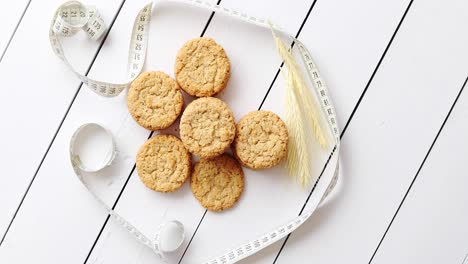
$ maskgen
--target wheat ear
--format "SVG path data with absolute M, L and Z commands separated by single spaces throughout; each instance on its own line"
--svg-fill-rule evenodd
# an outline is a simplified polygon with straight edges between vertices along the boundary
M 308 125 L 313 132 L 316 139 L 322 148 L 326 148 L 328 145 L 319 121 L 317 107 L 310 91 L 306 85 L 302 75 L 292 54 L 290 49 L 286 48 L 282 40 L 276 34 L 270 24 L 270 27 L 277 49 L 285 64 L 288 70 L 288 74 L 283 74 L 286 80 L 287 85 L 286 90 L 286 123 L 288 127 L 289 136 L 287 168 L 290 175 L 296 175 L 298 182 L 303 186 L 309 184 L 311 175 L 310 168 L 309 152 L 310 150 L 308 142 L 306 138 L 306 130 L 303 124 L 305 119 Z

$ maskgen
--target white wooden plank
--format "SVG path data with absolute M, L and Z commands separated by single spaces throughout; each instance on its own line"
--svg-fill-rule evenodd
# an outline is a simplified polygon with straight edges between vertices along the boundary
M 30 0 L 20 0 L 16 1 L 8 2 L 8 6 L 0 9 L 0 57 L 7 47 L 8 43 L 10 39 L 14 33 L 15 29 L 20 21 L 21 17 L 27 6 Z
M 292 235 L 279 257 L 277 263 L 315 262 L 320 263 L 367 263 L 372 255 L 421 163 L 459 90 L 466 77 L 468 64 L 468 37 L 463 33 L 468 20 L 468 7 L 464 1 L 454 1 L 449 6 L 436 1 L 415 1 L 366 95 L 360 105 L 343 139 L 342 183 L 334 197 L 318 211 L 314 218 Z M 404 245 L 399 245 L 400 251 Z
M 0 192 L 0 234 L 3 236 L 22 198 L 68 107 L 80 83 L 78 79 L 55 56 L 51 50 L 47 31 L 56 8 L 61 4 L 62 0 L 44 1 L 32 1 L 0 65 L 0 80 L 4 96 L 0 96 L 0 118 L 4 124 L 8 124 L 8 129 L 4 129 L 0 140 L 2 168 L 3 172 L 8 177 L 0 177 L 0 186 L 4 186 Z M 68 39 L 64 46 L 67 52 L 73 60 L 73 64 L 82 72 L 87 69 L 100 43 L 85 39 L 85 34 L 78 34 L 79 46 Z M 120 0 L 112 1 L 95 1 L 106 21 L 111 21 L 121 4 Z
M 42 263 L 59 263 L 70 262 L 83 263 L 99 232 L 107 216 L 102 209 L 91 197 L 75 177 L 68 159 L 68 142 L 75 128 L 86 122 L 98 122 L 109 128 L 113 133 L 118 143 L 119 154 L 115 165 L 99 173 L 99 177 L 90 178 L 108 205 L 113 203 L 133 167 L 136 151 L 148 136 L 148 131 L 141 128 L 131 119 L 126 108 L 126 98 L 124 94 L 115 98 L 100 98 L 85 86 L 79 93 L 36 178 L 4 242 L 0 248 L 0 263 L 26 263 L 32 261 Z M 151 25 L 151 38 L 147 64 L 149 69 L 160 69 L 172 73 L 174 57 L 178 49 L 187 39 L 199 36 L 211 12 L 167 3 L 157 3 Z M 125 3 L 114 26 L 89 75 L 106 80 L 123 80 L 125 73 L 129 38 L 135 15 L 148 1 L 130 1 Z M 26 249 L 29 254 L 23 254 Z
M 336 1 L 318 1 L 305 25 L 300 37 L 308 45 L 318 64 L 335 100 L 340 122 L 346 120 L 370 77 L 395 29 L 409 1 L 394 1 L 384 4 L 373 1 L 348 2 Z M 288 177 L 284 169 L 279 167 L 269 170 L 254 172 L 246 169 L 247 186 L 238 210 L 230 211 L 220 215 L 208 212 L 195 237 L 186 255 L 186 264 L 210 255 L 214 256 L 227 248 L 232 247 L 263 233 L 296 216 L 305 201 L 310 189 L 302 190 Z M 272 110 L 283 115 L 285 81 L 278 79 L 261 109 Z M 282 243 L 278 243 L 243 262 L 249 263 L 272 263 Z M 318 176 L 327 157 L 326 153 L 315 147 L 314 157 L 312 162 L 314 176 Z M 301 263 L 302 254 L 293 263 Z
M 258 109 L 281 62 L 277 54 L 269 31 L 237 21 L 216 13 L 205 34 L 216 39 L 225 49 L 231 61 L 232 72 L 231 78 L 225 91 L 220 95 L 231 107 L 237 120 L 246 113 Z M 159 223 L 164 220 L 177 219 L 187 227 L 185 246 L 196 228 L 205 211 L 198 203 L 192 194 L 188 184 L 174 194 L 159 194 L 147 189 L 139 180 L 138 175 L 134 172 L 117 206 L 117 210 L 147 233 L 152 234 Z M 139 263 L 152 263 L 158 260 L 151 251 L 135 243 L 121 227 L 109 222 L 102 234 L 90 258 L 88 263 L 125 263 L 130 260 L 137 259 Z M 283 9 L 288 8 L 288 3 L 280 2 L 259 1 L 251 3 L 224 0 L 221 5 L 242 10 L 252 15 L 278 17 L 280 22 L 292 32 L 299 28 L 312 2 L 308 1 L 297 2 L 289 11 L 290 15 L 286 17 L 279 15 Z M 183 250 L 169 256 L 172 263 L 176 263 L 183 252 Z M 233 210 L 242 213 L 245 205 L 243 199 Z M 228 211 L 220 214 L 223 218 L 233 211 Z M 262 9 L 267 4 L 269 5 L 269 9 Z M 139 206 L 135 206 L 135 201 L 138 201 Z M 191 257 L 188 262 L 194 262 Z M 173 62 L 168 62 L 171 67 Z M 205 253 L 204 258 L 209 257 Z
M 468 181 L 466 174 L 466 158 L 468 154 L 468 141 L 464 139 L 468 132 L 468 95 L 466 87 L 463 92 L 427 159 L 414 184 L 379 249 L 372 263 L 457 263 L 464 264 L 468 263 L 468 247 L 466 241 L 468 234 L 468 194 L 466 188 Z

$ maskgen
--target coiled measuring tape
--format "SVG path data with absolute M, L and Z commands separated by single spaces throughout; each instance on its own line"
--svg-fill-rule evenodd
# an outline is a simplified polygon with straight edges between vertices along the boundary
M 97 40 L 106 32 L 107 28 L 97 9 L 91 6 L 86 6 L 76 1 L 71 1 L 65 3 L 58 8 L 52 21 L 49 32 L 49 39 L 54 52 L 65 64 L 71 70 L 75 73 L 82 82 L 99 95 L 107 97 L 111 97 L 119 95 L 124 89 L 128 87 L 132 81 L 142 70 L 146 56 L 149 28 L 149 24 L 151 17 L 152 4 L 148 4 L 144 8 L 140 10 L 135 20 L 131 36 L 127 66 L 127 81 L 120 84 L 100 81 L 89 78 L 77 72 L 66 58 L 64 51 L 60 42 L 60 37 L 68 37 L 72 36 L 80 30 L 84 30 L 91 39 Z
M 321 77 L 310 53 L 302 42 L 292 36 L 278 26 L 270 23 L 265 19 L 260 19 L 232 9 L 200 0 L 171 0 L 171 1 L 183 3 L 222 13 L 249 23 L 266 28 L 270 28 L 285 35 L 295 42 L 298 48 L 302 62 L 312 83 L 322 111 L 326 118 L 328 130 L 333 137 L 334 147 L 327 161 L 323 174 L 317 180 L 313 193 L 307 203 L 309 209 L 298 216 L 270 231 L 254 239 L 227 251 L 221 255 L 203 263 L 212 264 L 233 263 L 252 255 L 285 237 L 309 219 L 318 207 L 334 188 L 338 180 L 339 168 L 340 133 L 334 108 L 324 81 Z M 120 84 L 99 81 L 91 79 L 77 72 L 66 58 L 59 38 L 71 36 L 80 30 L 84 30 L 91 39 L 99 39 L 107 30 L 105 24 L 96 8 L 83 5 L 76 1 L 71 1 L 60 6 L 55 13 L 49 32 L 50 42 L 55 53 L 78 77 L 82 82 L 99 95 L 109 97 L 116 96 L 122 92 L 142 70 L 145 60 L 148 40 L 149 26 L 153 4 L 151 3 L 143 7 L 139 12 L 135 20 L 131 36 L 127 68 L 128 78 L 127 82 Z M 102 165 L 97 168 L 91 169 L 84 165 L 76 151 L 76 139 L 87 128 L 94 126 L 105 130 L 109 137 L 112 138 L 110 132 L 97 124 L 91 124 L 80 126 L 72 137 L 70 144 L 70 159 L 75 172 L 82 183 L 94 197 L 116 221 L 129 231 L 138 241 L 152 249 L 164 261 L 164 253 L 176 250 L 182 244 L 184 237 L 183 224 L 177 221 L 169 221 L 160 225 L 154 240 L 148 238 L 111 208 L 101 199 L 97 195 L 87 183 L 83 176 L 87 172 L 95 172 L 109 165 L 115 157 L 115 144 L 112 140 L 111 148 Z M 324 173 L 328 169 L 332 169 L 334 173 Z M 172 236 L 164 235 L 172 229 Z
M 71 137 L 69 151 L 71 164 L 76 174 L 81 182 L 101 205 L 105 208 L 108 213 L 117 223 L 121 225 L 141 243 L 149 247 L 161 258 L 165 260 L 164 253 L 174 251 L 180 247 L 184 240 L 185 236 L 183 224 L 176 220 L 164 222 L 158 226 L 154 239 L 151 240 L 130 223 L 126 220 L 110 207 L 101 199 L 87 182 L 85 178 L 85 174 L 98 172 L 108 166 L 110 166 L 117 154 L 116 145 L 111 132 L 100 125 L 95 123 L 87 123 L 78 128 Z M 105 146 L 106 154 L 102 157 L 97 165 L 91 166 L 82 161 L 82 153 L 80 153 L 79 148 L 84 143 L 99 132 L 104 133 L 106 138 L 104 140 L 110 143 Z

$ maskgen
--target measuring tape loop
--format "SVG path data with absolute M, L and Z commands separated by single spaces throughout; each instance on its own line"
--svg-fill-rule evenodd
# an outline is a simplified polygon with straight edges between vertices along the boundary
M 329 134 L 333 136 L 334 147 L 326 164 L 324 171 L 318 179 L 307 203 L 308 209 L 298 216 L 270 231 L 254 239 L 227 251 L 221 255 L 203 263 L 210 264 L 233 263 L 252 255 L 285 237 L 307 221 L 337 184 L 339 172 L 340 132 L 337 122 L 336 114 L 324 80 L 323 80 L 311 55 L 303 43 L 277 25 L 269 24 L 268 20 L 251 16 L 236 10 L 200 0 L 172 0 L 170 1 L 196 6 L 210 11 L 219 12 L 254 25 L 274 30 L 289 38 L 295 43 L 308 77 L 314 87 L 314 91 L 319 102 L 321 111 L 325 117 Z M 67 60 L 60 41 L 60 37 L 70 37 L 80 30 L 85 31 L 91 39 L 99 39 L 106 31 L 105 24 L 95 7 L 83 5 L 76 1 L 70 1 L 60 6 L 55 13 L 49 32 L 49 37 L 54 53 L 64 62 L 67 67 L 75 73 L 82 82 L 99 95 L 109 97 L 116 96 L 129 86 L 131 82 L 143 69 L 148 43 L 149 26 L 153 4 L 148 4 L 141 9 L 136 17 L 131 35 L 127 68 L 127 81 L 120 84 L 98 81 L 78 73 Z M 80 181 L 111 216 L 140 242 L 149 247 L 164 260 L 164 253 L 173 251 L 180 247 L 184 239 L 184 231 L 182 223 L 175 221 L 164 222 L 158 227 L 154 241 L 148 238 L 105 203 L 90 187 L 82 175 L 87 172 L 95 172 L 111 164 L 115 156 L 116 150 L 114 140 L 107 154 L 104 158 L 101 166 L 92 168 L 85 165 L 80 157 L 76 152 L 76 138 L 87 128 L 94 126 L 104 129 L 108 136 L 112 137 L 109 131 L 97 124 L 86 124 L 77 129 L 70 142 L 70 159 L 74 170 Z M 334 170 L 333 173 L 324 173 L 328 169 Z
M 86 32 L 89 38 L 95 40 L 99 39 L 106 30 L 106 26 L 95 6 L 85 6 L 77 1 L 70 1 L 61 5 L 57 10 L 54 21 L 53 28 L 53 32 L 61 36 L 68 37 L 72 36 L 77 33 L 80 29 Z
M 141 243 L 152 249 L 161 259 L 165 261 L 165 253 L 177 250 L 182 244 L 185 238 L 184 225 L 178 221 L 165 221 L 158 226 L 153 240 L 151 240 L 104 202 L 91 187 L 84 177 L 86 173 L 95 173 L 100 171 L 106 167 L 110 166 L 116 156 L 116 147 L 115 142 L 110 131 L 98 124 L 94 123 L 88 123 L 79 127 L 71 137 L 69 149 L 70 160 L 75 173 L 80 181 L 92 195 L 106 210 L 111 217 L 138 240 Z M 78 149 L 84 144 L 99 132 L 105 132 L 106 140 L 112 143 L 107 145 L 106 154 L 102 158 L 100 164 L 91 166 L 84 162 Z
M 106 30 L 105 24 L 95 7 L 85 6 L 76 1 L 70 1 L 60 6 L 57 10 L 52 21 L 49 32 L 49 39 L 54 52 L 65 64 L 71 71 L 75 73 L 80 80 L 92 90 L 99 95 L 107 97 L 113 97 L 118 95 L 131 84 L 132 80 L 142 71 L 146 54 L 148 42 L 149 24 L 151 18 L 152 2 L 139 11 L 134 23 L 129 47 L 127 69 L 127 81 L 123 83 L 112 83 L 95 80 L 83 75 L 76 71 L 67 59 L 60 41 L 60 37 L 68 37 L 72 36 L 81 29 L 85 31 L 90 38 L 96 40 L 100 38 Z

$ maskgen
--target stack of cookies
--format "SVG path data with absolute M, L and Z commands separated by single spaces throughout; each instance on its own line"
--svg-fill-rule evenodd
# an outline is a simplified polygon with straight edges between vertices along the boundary
M 141 180 L 148 188 L 160 192 L 171 192 L 179 189 L 190 176 L 190 184 L 193 194 L 202 206 L 212 211 L 220 211 L 231 207 L 239 200 L 244 188 L 244 175 L 241 165 L 254 170 L 270 168 L 280 163 L 286 155 L 288 140 L 287 130 L 283 121 L 274 113 L 267 111 L 258 111 L 252 112 L 241 118 L 236 126 L 233 114 L 226 103 L 214 96 L 225 88 L 230 76 L 230 63 L 223 48 L 210 38 L 198 38 L 189 41 L 179 50 L 175 65 L 175 80 L 161 71 L 143 73 L 134 80 L 128 93 L 127 103 L 129 111 L 136 122 L 146 129 L 157 131 L 167 128 L 173 124 L 180 115 L 180 139 L 172 135 L 159 134 L 146 141 L 137 153 L 136 166 Z M 181 89 L 187 94 L 197 98 L 187 106 L 182 114 L 184 101 Z M 192 154 L 199 158 L 192 170 Z M 232 147 L 235 158 L 226 153 Z

